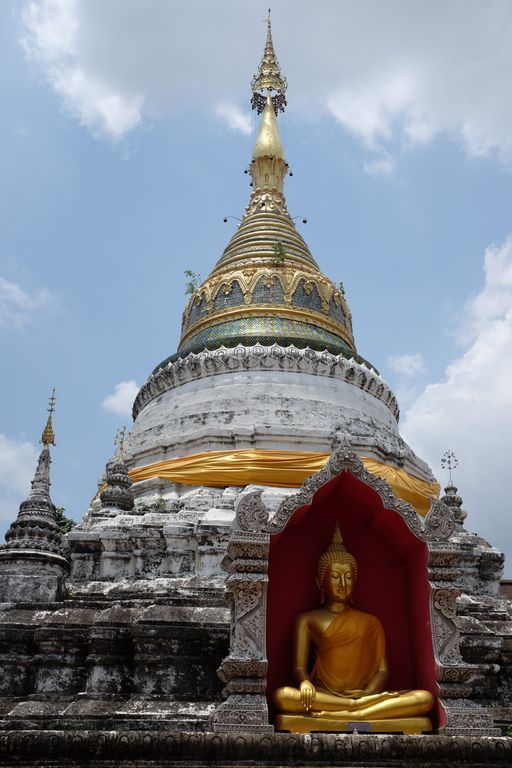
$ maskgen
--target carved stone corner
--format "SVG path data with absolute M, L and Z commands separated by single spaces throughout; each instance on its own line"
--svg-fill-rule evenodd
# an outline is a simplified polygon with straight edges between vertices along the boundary
M 243 495 L 237 505 L 226 555 L 222 563 L 228 574 L 226 581 L 226 596 L 231 608 L 230 647 L 228 656 L 222 661 L 218 673 L 225 686 L 223 692 L 226 699 L 215 711 L 212 723 L 215 732 L 241 732 L 270 733 L 274 730 L 268 719 L 268 708 L 265 696 L 267 667 L 266 652 L 266 599 L 268 579 L 268 553 L 270 536 L 264 529 L 268 522 L 268 511 L 261 499 L 261 490 Z
M 462 658 L 460 650 L 460 633 L 454 621 L 456 614 L 456 601 L 460 593 L 459 589 L 449 584 L 441 586 L 433 586 L 431 593 L 430 607 L 434 652 L 440 665 L 457 665 L 462 664 Z
M 232 526 L 232 531 L 249 531 L 255 533 L 261 533 L 265 528 L 268 522 L 269 512 L 261 497 L 263 490 L 256 490 L 243 495 L 239 499 L 235 507 L 235 516 Z
M 453 508 L 445 504 L 442 500 L 432 499 L 431 507 L 424 521 L 423 534 L 423 538 L 428 542 L 438 542 L 447 541 L 453 533 L 457 527 L 457 521 L 456 521 Z
M 232 733 L 243 732 L 268 734 L 274 732 L 274 727 L 269 723 L 267 702 L 264 694 L 233 694 L 216 709 L 212 721 L 213 731 L 219 733 Z
M 495 727 L 493 718 L 490 712 L 484 707 L 479 706 L 470 700 L 459 699 L 452 703 L 450 702 L 444 704 L 445 711 L 447 720 L 446 725 L 442 730 L 444 735 L 451 736 L 478 737 L 484 737 L 501 736 L 501 730 Z

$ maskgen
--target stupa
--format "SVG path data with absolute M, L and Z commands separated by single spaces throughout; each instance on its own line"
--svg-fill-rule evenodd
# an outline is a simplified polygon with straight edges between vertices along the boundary
M 429 689 L 436 702 L 431 729 L 452 737 L 468 765 L 478 752 L 465 737 L 484 737 L 489 765 L 510 759 L 511 749 L 497 736 L 512 719 L 512 620 L 510 604 L 498 596 L 503 555 L 465 527 L 461 499 L 451 483 L 441 501 L 432 471 L 399 436 L 397 400 L 374 366 L 357 351 L 345 292 L 321 271 L 287 209 L 283 184 L 288 171 L 276 117 L 286 106 L 286 83 L 275 55 L 269 17 L 265 50 L 252 84 L 252 104 L 261 117 L 249 167 L 253 187 L 244 217 L 209 276 L 193 292 L 184 312 L 178 351 L 156 366 L 134 400 L 132 433 L 107 465 L 101 487 L 80 524 L 65 537 L 58 533 L 50 497 L 50 444 L 54 444 L 52 423 L 47 431 L 32 491 L 0 550 L 0 729 L 0 752 L 8 747 L 26 759 L 43 755 L 54 765 L 78 755 L 85 759 L 130 755 L 194 760 L 197 765 L 238 755 L 240 765 L 245 760 L 316 760 L 311 740 L 301 735 L 276 736 L 272 692 L 287 681 L 293 611 L 312 608 L 315 598 L 306 585 L 337 524 L 359 564 L 357 601 L 380 618 L 390 642 L 391 681 L 398 687 Z M 372 742 L 365 754 L 406 762 L 419 754 L 414 741 Z M 355 761 L 359 747 L 353 737 L 342 743 L 317 733 L 320 752 L 327 761 L 342 752 Z M 429 735 L 422 754 L 448 755 L 446 737 Z

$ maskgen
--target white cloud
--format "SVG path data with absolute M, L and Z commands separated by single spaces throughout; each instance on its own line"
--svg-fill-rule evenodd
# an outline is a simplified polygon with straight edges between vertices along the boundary
M 9 526 L 17 517 L 21 501 L 25 500 L 30 492 L 38 454 L 37 448 L 28 442 L 12 440 L 0 433 L 0 543 L 2 542 L 6 531 Z
M 443 381 L 428 385 L 406 412 L 401 431 L 416 452 L 430 462 L 439 477 L 447 479 L 440 468 L 440 457 L 448 449 L 454 450 L 460 463 L 454 474 L 454 480 L 464 499 L 468 517 L 465 526 L 485 536 L 495 545 L 506 550 L 512 566 L 512 527 L 509 522 L 512 509 L 509 490 L 511 442 L 512 438 L 512 289 L 512 236 L 500 247 L 490 246 L 484 254 L 485 284 L 481 292 L 466 306 L 466 319 L 470 334 L 465 352 L 447 367 Z
M 28 495 L 30 488 L 30 483 L 33 478 L 38 451 L 34 445 L 29 442 L 20 442 L 10 439 L 3 434 L 0 434 L 0 487 L 7 490 L 20 494 Z
M 117 139 L 140 123 L 143 100 L 141 96 L 127 96 L 116 92 L 103 82 L 91 78 L 80 68 L 76 67 L 55 72 L 54 85 L 56 90 L 62 95 L 67 106 L 76 113 L 82 123 L 93 131 L 107 132 L 112 138 Z
M 424 369 L 424 362 L 421 353 L 414 354 L 408 354 L 389 356 L 387 361 L 389 366 L 394 372 L 407 378 L 411 378 L 422 372 Z
M 412 107 L 418 84 L 411 73 L 399 71 L 381 74 L 375 73 L 375 79 L 360 83 L 354 88 L 347 87 L 335 91 L 328 101 L 328 108 L 334 116 L 350 130 L 361 137 L 369 146 L 374 146 L 377 141 L 390 137 L 394 120 L 400 115 L 406 114 Z
M 496 152 L 509 165 L 512 161 L 512 137 L 507 128 L 512 118 L 512 105 L 507 96 L 512 53 L 507 41 L 512 29 L 512 20 L 508 0 L 498 0 L 485 6 L 477 0 L 449 0 L 441 7 L 433 3 L 409 3 L 395 0 L 387 3 L 368 2 L 358 8 L 353 3 L 348 23 L 352 38 L 344 48 L 344 70 L 338 70 L 340 78 L 330 77 L 328 108 L 335 118 L 370 148 L 398 139 L 410 145 L 424 144 L 443 132 L 456 139 L 471 157 Z
M 395 161 L 389 152 L 385 148 L 380 145 L 372 146 L 373 153 L 370 160 L 365 161 L 363 168 L 366 174 L 375 176 L 380 175 L 389 175 L 394 172 L 396 165 Z
M 105 409 L 117 414 L 131 416 L 133 402 L 140 388 L 134 380 L 117 383 L 115 386 L 115 392 L 104 399 L 102 405 Z
M 320 115 L 330 114 L 379 156 L 365 165 L 368 172 L 389 172 L 393 162 L 381 150 L 391 151 L 395 139 L 411 145 L 428 142 L 441 133 L 451 135 L 471 157 L 495 152 L 509 165 L 512 161 L 512 102 L 510 88 L 512 19 L 509 0 L 445 0 L 443 4 L 400 0 L 349 0 L 343 3 L 319 0 L 312 15 L 306 0 L 297 0 L 290 15 L 290 4 L 282 0 L 273 4 L 274 39 L 280 64 L 290 84 L 289 107 Z M 181 4 L 152 0 L 151 8 L 137 0 L 25 0 L 22 13 L 24 47 L 69 108 L 86 127 L 117 138 L 137 126 L 144 117 L 154 119 L 194 104 L 213 114 L 218 110 L 220 93 L 231 99 L 223 117 L 237 130 L 248 131 L 247 117 L 237 104 L 247 104 L 249 82 L 263 49 L 264 31 L 257 9 L 250 3 L 222 0 L 212 3 L 196 0 Z
M 80 59 L 79 46 L 81 27 L 85 20 L 80 14 L 78 0 L 34 0 L 25 4 L 22 14 L 25 34 L 22 41 L 28 58 L 39 65 L 56 91 L 63 99 L 64 104 L 83 124 L 94 132 L 103 132 L 116 140 L 139 124 L 144 98 L 139 94 L 122 91 L 109 81 L 108 73 L 97 74 L 85 68 Z
M 22 289 L 18 284 L 11 282 L 0 276 L 0 327 L 12 326 L 19 328 L 25 325 L 35 311 L 49 306 L 54 302 L 54 298 L 48 289 L 43 288 L 31 294 Z
M 238 131 L 246 135 L 250 135 L 253 129 L 252 115 L 246 112 L 242 112 L 236 105 L 228 102 L 223 102 L 217 106 L 216 112 L 218 117 L 222 119 L 230 130 Z

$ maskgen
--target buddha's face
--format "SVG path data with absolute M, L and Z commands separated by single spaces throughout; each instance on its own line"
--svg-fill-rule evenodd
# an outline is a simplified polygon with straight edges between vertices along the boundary
M 338 563 L 331 563 L 328 567 L 324 577 L 323 588 L 326 600 L 338 602 L 348 602 L 352 595 L 355 579 L 352 567 L 349 563 L 342 564 Z

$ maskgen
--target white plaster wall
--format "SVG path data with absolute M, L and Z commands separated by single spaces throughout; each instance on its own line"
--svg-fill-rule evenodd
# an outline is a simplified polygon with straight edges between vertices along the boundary
M 130 466 L 138 466 L 176 456 L 184 456 L 203 451 L 254 448 L 293 450 L 331 451 L 334 438 L 346 435 L 359 453 L 382 459 L 402 458 L 418 476 L 426 477 L 430 474 L 425 464 L 415 457 L 399 436 L 396 419 L 384 402 L 356 385 L 336 377 L 278 370 L 235 371 L 234 372 L 201 377 L 169 390 L 148 403 L 135 420 L 130 446 Z

